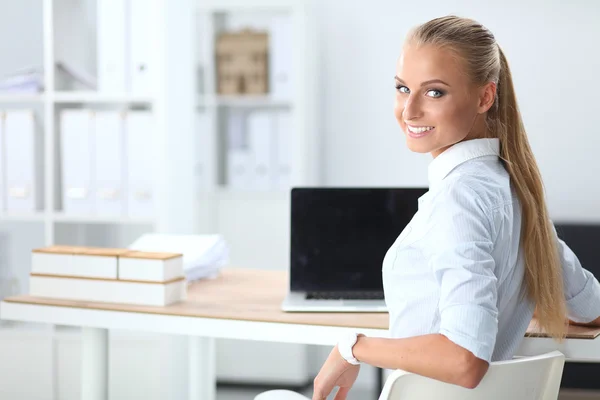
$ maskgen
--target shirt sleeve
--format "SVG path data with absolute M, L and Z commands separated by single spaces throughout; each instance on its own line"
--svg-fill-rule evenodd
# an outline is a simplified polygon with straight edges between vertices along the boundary
M 490 362 L 495 345 L 498 328 L 497 291 L 497 279 L 494 272 L 495 262 L 492 256 L 494 231 L 491 218 L 475 191 L 465 184 L 455 184 L 442 193 L 443 199 L 434 200 L 432 215 L 432 227 L 424 238 L 426 242 L 423 249 L 440 289 L 440 297 L 438 309 L 440 316 L 440 333 L 456 344 L 466 349 L 479 358 Z
M 564 292 L 569 319 L 575 322 L 582 323 L 586 323 L 592 321 L 600 316 L 600 284 L 593 274 L 582 267 L 580 262 L 577 257 L 564 241 L 560 239 L 554 230 L 557 243 L 560 261 L 562 265 Z

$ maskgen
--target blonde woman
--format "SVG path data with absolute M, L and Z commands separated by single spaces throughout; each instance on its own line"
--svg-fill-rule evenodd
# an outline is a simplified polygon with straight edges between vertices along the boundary
M 401 369 L 469 388 L 476 387 L 484 376 L 491 361 L 511 359 L 517 349 L 536 310 L 540 324 L 558 340 L 564 337 L 567 319 L 580 323 L 598 324 L 600 313 L 600 285 L 593 275 L 582 268 L 573 252 L 557 237 L 546 207 L 541 176 L 529 144 L 517 104 L 509 66 L 503 52 L 490 31 L 473 20 L 449 16 L 426 22 L 409 33 L 398 62 L 395 80 L 395 115 L 412 151 L 431 154 L 433 158 L 428 170 L 429 190 L 420 200 L 417 214 L 388 251 L 383 262 L 383 282 L 390 318 L 390 340 L 355 334 L 342 339 L 332 351 L 314 382 L 314 400 L 323 400 L 338 386 L 336 400 L 345 399 L 358 374 L 360 362 L 383 368 Z

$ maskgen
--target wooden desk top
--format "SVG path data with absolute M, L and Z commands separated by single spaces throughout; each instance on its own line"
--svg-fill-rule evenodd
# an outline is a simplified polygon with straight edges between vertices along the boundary
M 188 300 L 165 307 L 78 301 L 44 298 L 23 295 L 4 298 L 4 302 L 53 306 L 167 315 L 222 319 L 229 319 L 266 322 L 379 329 L 388 329 L 388 313 L 319 313 L 315 312 L 303 313 L 290 313 L 281 311 L 281 304 L 287 292 L 288 280 L 286 272 L 227 268 L 215 280 L 204 280 L 191 283 L 188 287 Z M 568 338 L 594 339 L 600 334 L 600 328 L 592 328 L 570 325 Z M 535 321 L 532 321 L 525 336 L 543 337 L 548 336 L 535 327 Z

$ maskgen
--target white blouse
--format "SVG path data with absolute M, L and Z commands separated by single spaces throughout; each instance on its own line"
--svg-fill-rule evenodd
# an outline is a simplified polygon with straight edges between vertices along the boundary
M 385 255 L 382 272 L 386 303 L 389 311 L 391 337 L 402 338 L 435 333 L 440 333 L 487 362 L 510 359 L 521 343 L 534 311 L 534 306 L 524 295 L 524 256 L 520 246 L 521 211 L 519 199 L 510 184 L 509 175 L 499 159 L 499 139 L 476 139 L 457 143 L 434 159 L 429 166 L 429 191 L 419 199 L 418 211 Z M 564 242 L 557 238 L 562 264 L 566 300 L 570 318 L 577 322 L 588 322 L 600 316 L 600 284 L 590 272 L 582 268 L 577 258 Z

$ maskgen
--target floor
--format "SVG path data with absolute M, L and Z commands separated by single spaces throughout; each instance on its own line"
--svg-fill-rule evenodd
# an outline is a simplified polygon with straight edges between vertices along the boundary
M 240 389 L 220 388 L 217 393 L 217 400 L 253 400 L 256 395 L 264 391 L 259 389 L 254 390 L 252 389 Z M 372 391 L 364 391 L 356 390 L 350 392 L 347 400 L 376 400 Z M 310 399 L 312 394 L 311 390 L 302 393 Z M 329 397 L 333 400 L 333 395 Z
M 253 400 L 255 396 L 263 391 L 263 390 L 220 388 L 217 394 L 217 400 Z M 562 390 L 558 400 L 600 400 L 600 393 L 598 392 L 593 393 L 584 391 L 572 390 Z M 348 400 L 376 400 L 373 395 L 373 391 L 351 391 L 348 397 Z M 310 399 L 311 392 L 309 391 L 302 393 Z M 329 399 L 333 399 L 332 395 Z

